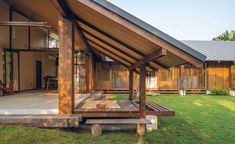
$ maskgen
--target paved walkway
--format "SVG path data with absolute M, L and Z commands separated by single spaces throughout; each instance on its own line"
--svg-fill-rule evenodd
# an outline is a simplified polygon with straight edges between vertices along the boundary
M 58 94 L 56 93 L 47 93 L 39 91 L 33 91 L 31 92 L 27 92 L 19 93 L 8 96 L 0 96 L 0 114 L 58 114 Z

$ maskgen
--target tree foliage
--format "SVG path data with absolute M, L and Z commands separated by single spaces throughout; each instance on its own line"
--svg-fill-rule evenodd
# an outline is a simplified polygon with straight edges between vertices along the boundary
M 213 38 L 212 40 L 217 41 L 235 41 L 235 31 L 233 30 L 230 31 L 226 30 L 226 31 L 218 36 Z

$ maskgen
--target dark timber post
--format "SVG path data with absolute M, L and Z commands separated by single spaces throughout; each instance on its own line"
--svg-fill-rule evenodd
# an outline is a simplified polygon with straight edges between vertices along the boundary
M 74 31 L 72 22 L 60 16 L 59 21 L 59 26 L 58 24 L 59 32 L 59 63 L 58 78 L 58 82 L 59 102 L 59 114 L 71 114 L 73 113 L 74 105 L 74 57 L 73 59 L 74 51 Z
M 140 89 L 139 104 L 140 117 L 138 118 L 142 119 L 145 119 L 146 115 L 146 65 L 145 63 L 140 65 Z M 141 136 L 145 134 L 145 129 L 146 125 L 142 124 L 137 124 L 137 134 Z
M 9 83 L 10 81 L 9 86 L 9 94 L 12 94 L 13 92 L 13 53 L 12 51 L 8 52 L 10 53 L 9 57 L 10 61 L 9 74 L 10 72 L 9 79 Z M 9 29 L 9 49 L 12 50 L 12 26 L 10 26 Z M 13 19 L 13 11 L 11 6 L 10 5 L 9 12 L 9 21 L 12 21 Z
M 131 69 L 129 69 L 129 100 L 133 100 L 134 99 L 133 94 L 133 70 Z

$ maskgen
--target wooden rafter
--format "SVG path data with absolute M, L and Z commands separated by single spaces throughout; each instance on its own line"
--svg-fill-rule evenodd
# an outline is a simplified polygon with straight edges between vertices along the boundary
M 117 59 L 110 55 L 107 57 L 109 57 L 119 63 L 127 68 L 129 68 L 129 66 Z M 96 49 L 93 47 L 95 53 L 103 55 L 108 55 L 103 52 L 97 49 Z
M 77 32 L 80 36 L 86 45 L 86 46 L 90 53 L 91 52 L 92 54 L 92 50 L 89 44 L 87 39 L 82 31 L 80 26 L 78 22 L 76 20 L 76 24 Z
M 82 31 L 84 32 L 86 37 L 88 38 L 86 39 L 92 40 L 88 37 L 93 37 L 91 38 L 95 39 L 100 42 L 103 43 L 103 44 L 108 46 L 127 56 L 135 61 L 139 61 L 137 58 L 131 55 L 118 47 L 113 45 L 114 44 L 111 44 L 108 42 L 89 32 L 85 30 Z M 156 68 L 155 68 L 149 64 L 147 64 L 148 67 L 153 70 L 156 70 Z
M 61 16 L 66 17 L 75 22 L 75 24 L 77 32 L 80 36 L 84 42 L 88 50 L 88 51 L 92 53 L 92 49 L 91 49 L 89 44 L 88 43 L 86 38 L 81 30 L 79 23 L 74 21 L 74 18 L 74 14 L 69 8 L 67 3 L 65 2 L 67 1 L 61 0 L 51 0 L 51 1 L 56 9 L 57 9 Z
M 161 48 L 162 49 L 157 50 L 154 52 L 146 56 L 141 60 L 137 62 L 131 66 L 132 69 L 137 67 L 141 65 L 142 64 L 147 63 L 151 61 L 159 58 L 163 56 L 166 56 L 167 55 L 167 51 L 166 50 Z
M 127 62 L 131 64 L 133 63 L 129 60 L 123 57 L 121 57 L 117 54 L 107 48 L 104 47 L 100 45 L 92 40 L 88 39 L 89 43 L 93 43 L 95 45 L 96 45 L 101 48 L 107 51 L 120 58 L 121 59 L 122 59 Z M 91 45 L 93 44 L 89 44 Z
M 134 48 L 133 48 L 125 43 L 108 34 L 104 32 L 98 28 L 90 24 L 86 21 L 82 19 L 73 13 L 68 7 L 67 3 L 65 1 L 51 0 L 54 5 L 58 10 L 60 13 L 60 14 L 68 17 L 72 17 L 76 19 L 80 22 L 81 20 L 82 24 L 84 21 L 84 24 L 88 24 L 89 27 L 94 28 L 96 31 L 99 30 L 97 31 L 102 33 L 100 34 L 105 34 L 105 36 L 111 37 L 113 39 L 117 42 L 138 54 L 142 56 L 142 57 L 146 56 L 144 54 Z M 82 36 L 85 42 L 87 43 L 87 40 L 85 36 L 84 35 L 84 29 L 81 28 L 78 22 L 77 27 L 79 31 L 81 31 Z M 156 68 L 155 68 L 149 64 L 147 64 L 151 69 L 156 70 Z M 163 66 L 165 65 L 160 65 L 155 62 L 153 62 L 161 67 L 165 68 L 167 68 Z
M 111 56 L 117 58 L 114 60 L 118 60 L 124 62 L 122 63 L 126 63 L 127 66 L 128 64 L 128 69 L 130 67 L 131 63 L 130 63 L 124 59 L 120 58 L 120 56 L 119 56 L 104 49 L 103 49 L 100 47 L 96 45 L 91 44 L 92 48 L 95 49 L 99 50 L 99 51 L 103 52 L 103 55 L 110 57 Z
M 91 46 L 92 47 L 94 52 L 97 54 L 101 55 L 105 55 L 114 60 L 118 63 L 122 65 L 128 69 L 131 67 L 129 66 L 117 59 L 113 56 L 112 55 L 108 55 L 105 53 L 96 48 Z M 133 70 L 137 73 L 139 73 L 137 69 Z
M 113 48 L 114 49 L 115 49 L 121 53 L 124 53 L 122 54 L 126 55 L 136 61 L 137 61 L 139 60 L 135 57 L 126 52 L 118 47 L 113 45 L 114 44 L 111 44 L 108 42 L 102 39 L 88 31 L 83 29 L 82 31 L 86 34 L 84 35 L 87 35 L 101 42 L 106 45 L 108 45 L 108 46 Z
M 99 28 L 91 24 L 85 20 L 75 15 L 74 17 L 80 22 L 85 25 L 97 32 L 107 37 L 117 43 L 121 45 L 127 49 L 131 50 L 132 51 L 142 57 L 145 57 L 145 54 L 144 54 L 138 50 L 132 47 L 118 39 L 111 35 L 105 32 Z M 169 68 L 168 67 L 158 62 L 152 62 L 159 66 L 165 69 Z M 83 28 L 82 27 L 82 31 L 83 31 L 86 32 L 84 31 L 89 32 Z M 152 69 L 156 70 L 156 69 L 150 66 Z
M 147 31 L 135 24 L 122 17 L 111 12 L 110 11 L 94 2 L 90 1 L 82 0 L 78 0 L 80 3 L 94 10 L 95 11 L 99 12 L 99 14 L 100 14 L 114 22 L 123 26 L 127 28 L 131 31 L 138 35 L 140 35 L 147 40 L 163 48 L 172 53 L 173 53 L 182 59 L 196 66 L 196 67 L 203 68 L 203 64 L 201 61 L 187 53 L 181 50 L 164 40 L 160 38 L 159 38 Z M 78 18 L 77 18 L 78 20 L 80 19 Z M 81 22 L 81 19 L 80 20 Z

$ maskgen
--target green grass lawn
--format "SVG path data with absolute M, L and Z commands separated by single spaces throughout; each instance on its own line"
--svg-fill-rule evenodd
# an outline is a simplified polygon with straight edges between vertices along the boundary
M 203 143 L 208 144 L 235 144 L 235 97 L 221 96 L 190 95 L 185 97 L 174 95 L 162 95 L 160 96 L 148 96 L 148 100 L 157 102 L 176 111 L 176 117 L 161 117 L 160 120 L 159 130 L 147 133 L 145 137 L 141 138 L 136 136 L 134 131 L 105 132 L 101 137 L 95 137 L 89 134 L 89 131 L 77 131 L 62 129 L 42 129 L 36 128 L 14 127 L 0 127 L 0 144 L 7 143 L 44 143 L 85 143 L 90 144 L 95 143 L 106 144 L 110 143 L 115 144 L 122 143 L 162 143 L 167 144 L 169 143 L 186 144 L 190 143 L 195 144 Z M 115 95 L 115 98 L 120 99 L 126 98 L 126 95 Z

